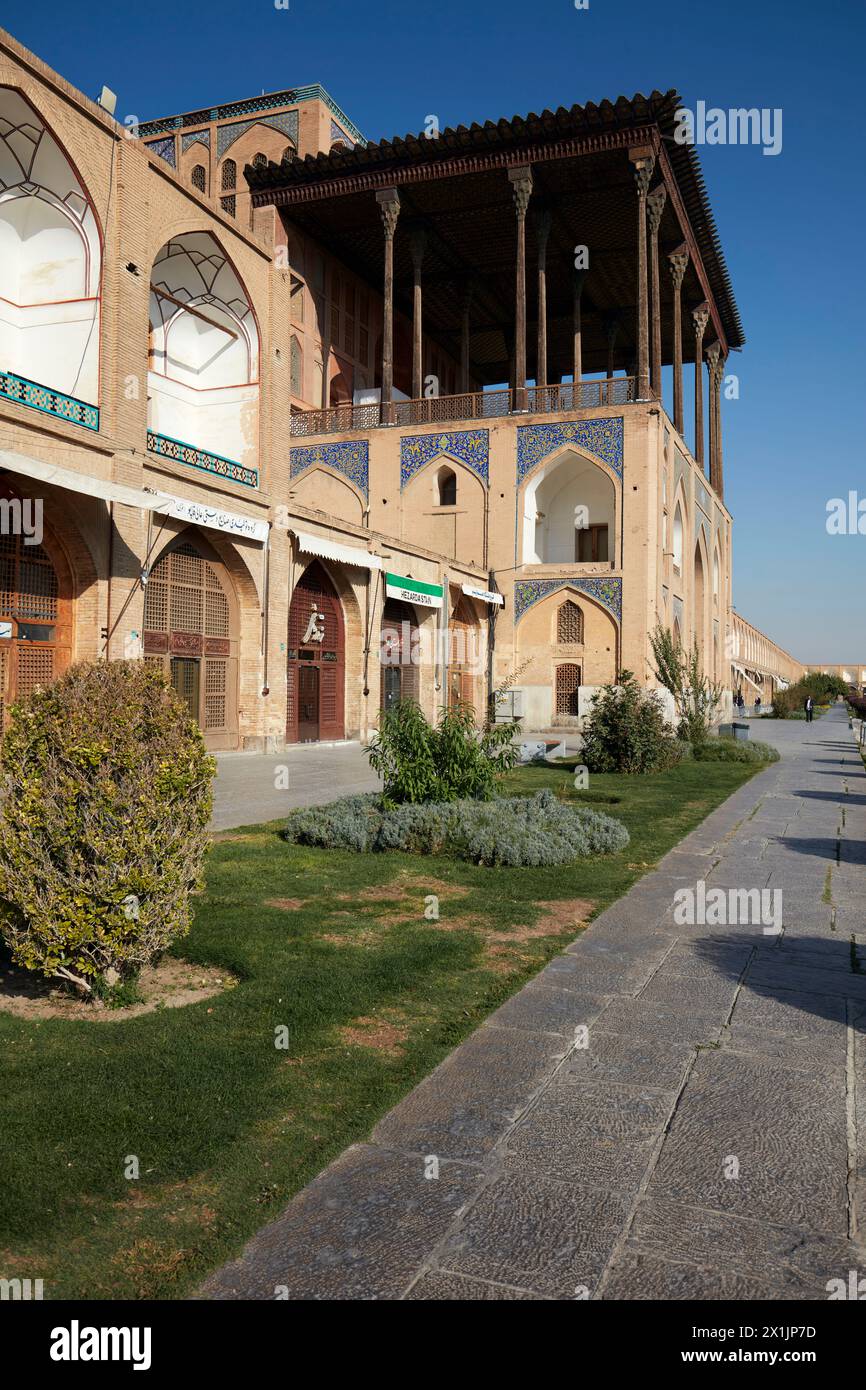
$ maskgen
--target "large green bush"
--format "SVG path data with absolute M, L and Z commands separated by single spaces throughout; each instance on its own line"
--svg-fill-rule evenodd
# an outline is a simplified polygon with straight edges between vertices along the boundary
M 546 866 L 565 864 L 588 855 L 613 853 L 628 846 L 629 833 L 620 822 L 602 813 L 560 802 L 548 789 L 529 797 L 499 798 L 491 802 L 464 800 L 441 803 L 388 805 L 376 794 L 350 796 L 326 805 L 297 810 L 290 815 L 284 834 L 290 842 L 362 852 L 397 850 L 421 854 L 445 854 L 485 865 Z
M 617 685 L 607 684 L 593 699 L 583 733 L 582 760 L 590 773 L 616 773 L 639 774 L 661 770 L 680 761 L 683 755 L 683 746 L 666 722 L 660 699 L 654 692 L 644 690 L 630 672 L 624 670 Z
M 785 689 L 777 690 L 773 696 L 772 709 L 775 718 L 789 718 L 802 711 L 807 696 L 811 696 L 816 707 L 830 704 L 840 695 L 849 695 L 848 686 L 838 676 L 817 672 L 808 675 Z
M 77 665 L 56 683 L 14 706 L 0 754 L 5 786 L 0 815 L 0 929 L 16 963 L 49 977 L 58 976 L 88 989 L 130 978 L 190 928 L 192 894 L 200 888 L 215 765 L 186 706 L 160 676 L 138 661 Z
M 510 723 L 477 729 L 473 708 L 463 705 L 441 710 L 437 725 L 431 725 L 415 701 L 403 700 L 382 713 L 378 730 L 366 751 L 371 766 L 383 777 L 385 801 L 390 804 L 444 802 L 465 798 L 488 800 L 494 795 L 496 775 L 513 767 L 519 755 L 512 740 L 518 726 Z

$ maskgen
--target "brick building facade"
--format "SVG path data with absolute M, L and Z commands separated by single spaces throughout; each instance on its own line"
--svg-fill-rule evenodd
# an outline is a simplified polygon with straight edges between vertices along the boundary
M 530 729 L 577 721 L 592 689 L 628 667 L 652 685 L 648 634 L 658 620 L 701 649 L 706 669 L 731 692 L 731 518 L 723 499 L 719 387 L 726 354 L 742 335 L 693 155 L 669 161 L 662 141 L 675 107 L 670 93 L 607 110 L 582 108 L 483 130 L 443 132 L 433 152 L 420 139 L 371 147 L 321 87 L 305 87 L 125 127 L 0 32 L 0 483 L 8 508 L 42 502 L 41 543 L 4 525 L 6 576 L 0 639 L 3 706 L 79 659 L 139 657 L 160 667 L 189 702 L 213 748 L 278 749 L 287 741 L 368 736 L 384 704 L 409 693 L 431 714 L 447 700 L 468 699 L 480 713 L 499 685 Z M 689 449 L 682 417 L 683 328 L 696 345 L 698 381 L 705 367 L 710 476 L 705 469 L 703 403 Z M 605 187 L 604 210 L 578 224 L 571 198 L 587 176 Z M 662 402 L 661 362 L 674 363 L 673 409 Z M 576 243 L 589 243 L 589 271 L 576 271 Z

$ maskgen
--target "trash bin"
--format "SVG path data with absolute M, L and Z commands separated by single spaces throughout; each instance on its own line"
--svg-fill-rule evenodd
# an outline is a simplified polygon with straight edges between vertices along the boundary
M 749 725 L 736 721 L 729 724 L 723 724 L 719 726 L 719 736 L 745 740 L 749 740 Z

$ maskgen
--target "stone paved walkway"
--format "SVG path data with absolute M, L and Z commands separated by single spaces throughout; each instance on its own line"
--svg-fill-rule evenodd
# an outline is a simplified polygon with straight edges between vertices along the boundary
M 273 1299 L 279 1287 L 302 1299 L 827 1299 L 827 1281 L 865 1273 L 866 1184 L 866 776 L 841 707 L 814 724 L 762 722 L 759 732 L 782 750 L 782 760 L 744 786 L 451 1055 L 378 1125 L 369 1143 L 352 1146 L 249 1243 L 241 1258 L 211 1276 L 199 1297 Z M 784 932 L 772 937 L 755 925 L 681 926 L 674 921 L 674 892 L 703 879 L 709 888 L 783 890 Z M 588 1025 L 588 1047 L 575 1046 L 575 1029 Z
M 381 784 L 377 775 L 372 772 L 359 742 L 296 745 L 278 754 L 257 754 L 245 752 L 220 753 L 217 757 L 218 770 L 214 788 L 214 807 L 210 829 L 218 831 L 275 820 L 297 807 L 327 802 L 341 796 L 378 789 Z

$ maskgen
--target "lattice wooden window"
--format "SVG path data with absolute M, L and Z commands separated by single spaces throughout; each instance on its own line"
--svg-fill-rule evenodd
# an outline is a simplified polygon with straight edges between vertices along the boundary
M 204 166 L 200 165 L 195 165 L 192 171 L 191 178 L 192 185 L 199 191 L 204 193 L 206 188 L 206 172 Z
M 53 622 L 57 617 L 58 591 L 57 579 L 51 560 L 41 546 L 25 546 L 20 535 L 0 535 L 0 614 L 32 621 Z
M 561 715 L 578 715 L 578 690 L 581 683 L 581 667 L 572 663 L 556 667 L 556 714 Z
M 582 610 L 574 601 L 568 600 L 558 609 L 557 639 L 560 644 L 573 643 L 582 644 L 584 640 L 584 619 Z
M 237 170 L 235 161 L 231 159 L 225 159 L 222 165 L 221 174 L 221 187 L 224 191 L 234 189 L 237 181 Z
M 204 722 L 205 730 L 226 727 L 227 661 L 209 659 L 206 665 L 205 679 Z
M 236 215 L 236 199 L 235 194 L 221 199 L 221 207 L 226 214 L 234 218 Z
M 300 397 L 302 393 L 302 354 L 300 345 L 297 339 L 292 338 L 290 348 L 290 387 L 293 395 Z
M 19 644 L 17 653 L 18 671 L 17 694 L 19 698 L 28 695 L 35 689 L 49 685 L 54 680 L 54 650 L 49 647 L 30 647 L 25 644 Z
M 252 166 L 255 168 L 265 168 L 268 162 L 267 157 L 263 152 L 257 152 L 252 161 Z

